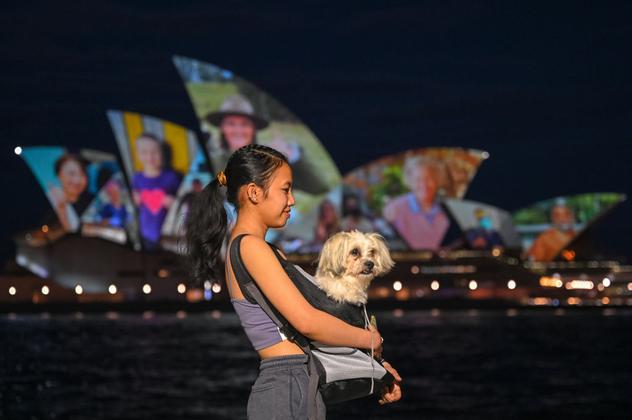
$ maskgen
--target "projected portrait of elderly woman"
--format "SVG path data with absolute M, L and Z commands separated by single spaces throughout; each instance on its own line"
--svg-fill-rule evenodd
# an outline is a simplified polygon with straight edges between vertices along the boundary
M 411 192 L 394 198 L 386 204 L 383 210 L 383 217 L 392 224 L 399 234 L 408 244 L 412 249 L 419 250 L 423 249 L 432 250 L 438 250 L 450 224 L 449 218 L 444 212 L 438 199 L 438 192 L 441 179 L 442 166 L 439 162 L 422 156 L 414 156 L 406 159 L 404 166 L 404 175 L 405 183 Z

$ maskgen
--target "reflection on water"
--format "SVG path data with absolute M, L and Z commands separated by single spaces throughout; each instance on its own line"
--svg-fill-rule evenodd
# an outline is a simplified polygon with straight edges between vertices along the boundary
M 392 361 L 404 379 L 405 398 L 396 405 L 381 407 L 370 399 L 330 407 L 330 419 L 506 418 L 577 417 L 626 418 L 632 408 L 629 393 L 632 312 L 621 309 L 578 311 L 527 311 L 513 309 L 498 311 L 390 311 L 377 313 L 379 326 L 385 337 L 385 357 Z M 1 397 L 0 418 L 26 419 L 234 419 L 245 418 L 245 403 L 259 363 L 234 314 L 215 311 L 205 314 L 192 314 L 181 311 L 170 314 L 147 312 L 140 314 L 105 313 L 100 315 L 76 313 L 71 315 L 42 314 L 38 315 L 0 314 L 0 333 L 3 338 L 1 357 L 0 387 Z

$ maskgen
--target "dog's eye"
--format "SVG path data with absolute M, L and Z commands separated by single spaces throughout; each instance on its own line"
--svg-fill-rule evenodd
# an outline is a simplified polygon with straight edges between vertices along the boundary
M 369 256 L 372 257 L 374 256 L 376 252 L 375 249 L 371 249 L 369 252 Z
M 351 255 L 355 257 L 358 257 L 360 255 L 360 251 L 356 248 L 355 248 L 351 250 Z

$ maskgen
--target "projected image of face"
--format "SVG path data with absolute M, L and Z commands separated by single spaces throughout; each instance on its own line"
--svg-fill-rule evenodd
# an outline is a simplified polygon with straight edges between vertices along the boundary
M 574 213 L 571 208 L 563 204 L 558 204 L 551 209 L 551 222 L 553 226 L 562 231 L 568 231 L 572 230 L 575 222 L 575 218 Z
M 71 157 L 69 157 L 62 161 L 58 168 L 57 175 L 60 181 L 62 189 L 68 201 L 72 203 L 76 202 L 85 190 L 87 185 L 87 175 L 84 167 L 79 160 Z
M 437 199 L 437 194 L 439 190 L 441 170 L 439 162 L 419 156 L 412 156 L 405 161 L 404 168 L 405 183 L 411 192 L 392 199 L 385 204 L 383 211 L 384 218 L 393 225 L 399 234 L 408 244 L 413 249 L 438 250 L 450 224 L 449 220 Z
M 414 194 L 418 202 L 424 207 L 428 207 L 432 205 L 435 199 L 438 189 L 439 182 L 438 177 L 438 170 L 435 166 L 425 165 L 420 161 L 419 161 L 406 168 L 405 177 L 407 185 Z
M 136 144 L 138 158 L 143 167 L 143 172 L 148 176 L 157 176 L 161 171 L 163 164 L 163 157 L 161 147 L 161 145 L 158 140 L 148 136 L 142 136 L 137 139 Z
M 526 255 L 531 259 L 537 261 L 552 261 L 575 236 L 574 226 L 575 218 L 573 210 L 563 202 L 559 202 L 552 207 L 550 213 L 551 227 L 540 234 L 534 241 Z
M 93 199 L 93 195 L 87 191 L 88 179 L 86 168 L 86 162 L 78 155 L 67 153 L 58 158 L 54 165 L 54 169 L 59 181 L 60 187 L 54 186 L 49 186 L 49 195 L 62 226 L 67 231 L 75 231 L 79 226 L 79 219 L 78 219 Z
M 145 249 L 152 250 L 158 247 L 161 234 L 161 229 L 167 215 L 167 211 L 174 204 L 175 196 L 181 181 L 181 175 L 173 170 L 170 162 L 165 162 L 164 150 L 165 144 L 152 134 L 144 133 L 136 141 L 136 150 L 140 168 L 132 177 L 132 195 L 135 203 L 139 208 L 139 217 L 140 233 Z
M 255 126 L 252 120 L 246 116 L 238 115 L 227 115 L 222 120 L 220 126 L 220 130 L 226 142 L 228 148 L 231 152 L 254 142 L 255 134 Z

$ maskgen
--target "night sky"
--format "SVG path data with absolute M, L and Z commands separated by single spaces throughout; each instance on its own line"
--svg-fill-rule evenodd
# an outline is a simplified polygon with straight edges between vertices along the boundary
M 0 6 L 0 119 L 0 168 L 3 188 L 0 256 L 3 260 L 11 255 L 11 236 L 22 229 L 38 226 L 51 207 L 24 162 L 12 153 L 15 145 L 63 145 L 73 148 L 86 147 L 116 152 L 115 142 L 104 112 L 110 108 L 134 111 L 166 119 L 197 130 L 195 115 L 170 56 L 177 54 L 225 67 L 276 97 L 304 121 L 326 147 L 343 174 L 378 157 L 415 147 L 458 146 L 487 150 L 492 157 L 483 164 L 465 197 L 513 211 L 536 201 L 560 195 L 602 191 L 624 192 L 632 198 L 632 59 L 632 2 L 474 2 L 465 0 L 432 2 L 295 2 L 287 4 L 233 1 L 222 2 L 128 1 L 78 2 L 26 1 Z M 628 200 L 599 224 L 593 238 L 605 255 L 632 258 L 632 206 Z

